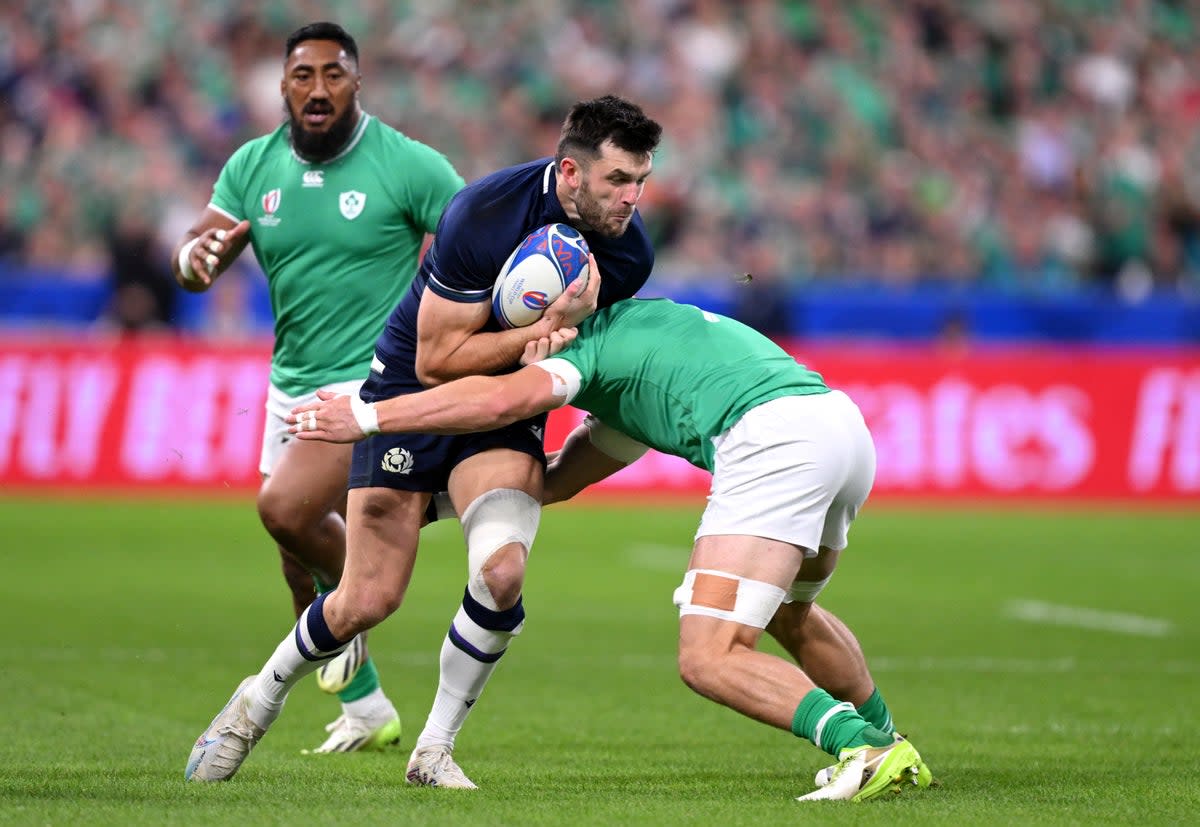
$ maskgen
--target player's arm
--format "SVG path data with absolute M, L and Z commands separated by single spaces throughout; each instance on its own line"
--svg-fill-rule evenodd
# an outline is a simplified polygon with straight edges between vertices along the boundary
M 568 435 L 562 446 L 548 463 L 545 477 L 543 504 L 547 505 L 569 499 L 587 487 L 608 477 L 640 458 L 649 448 L 590 416 Z
M 597 274 L 589 278 L 586 286 L 574 282 L 551 306 L 542 319 L 526 327 L 502 331 L 481 331 L 491 316 L 491 302 L 466 303 L 451 301 L 426 288 L 421 300 L 417 324 L 416 374 L 425 386 L 439 385 L 465 376 L 497 373 L 517 363 L 529 343 L 549 338 L 560 329 L 573 326 L 595 309 L 600 280 Z
M 336 395 L 327 391 L 318 391 L 319 402 L 298 406 L 286 420 L 293 426 L 289 430 L 300 438 L 336 442 L 354 442 L 374 433 L 427 433 L 448 434 L 471 433 L 495 429 L 563 405 L 566 401 L 566 385 L 560 377 L 538 366 L 528 366 L 514 373 L 500 376 L 470 376 L 424 391 L 367 404 L 357 396 Z
M 249 240 L 250 221 L 244 220 L 238 222 L 210 206 L 206 208 L 200 217 L 174 249 L 171 258 L 171 266 L 174 277 L 181 287 L 191 292 L 202 292 L 208 289 L 216 278 L 237 258 Z

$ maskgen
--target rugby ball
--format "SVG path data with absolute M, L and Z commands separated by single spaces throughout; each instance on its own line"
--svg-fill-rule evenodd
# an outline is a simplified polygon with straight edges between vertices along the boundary
M 506 329 L 526 326 L 540 319 L 544 311 L 570 284 L 581 278 L 585 287 L 589 276 L 589 249 L 586 241 L 578 231 L 566 224 L 556 223 L 544 226 L 530 233 L 509 256 L 495 282 L 493 290 L 493 312 L 500 325 Z

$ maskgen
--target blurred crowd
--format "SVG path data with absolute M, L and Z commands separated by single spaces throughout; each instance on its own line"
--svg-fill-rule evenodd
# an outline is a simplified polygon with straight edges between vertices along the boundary
M 0 258 L 10 265 L 93 278 L 144 281 L 147 267 L 165 273 L 168 250 L 204 206 L 219 167 L 239 144 L 276 126 L 282 117 L 279 89 L 285 34 L 307 21 L 333 18 L 359 39 L 365 109 L 445 153 L 468 180 L 509 164 L 552 153 L 565 109 L 575 100 L 614 91 L 639 101 L 666 129 L 641 209 L 660 247 L 656 278 L 686 283 L 751 274 L 765 285 L 841 279 L 981 283 L 1018 291 L 1053 293 L 1099 283 L 1134 297 L 1155 288 L 1200 293 L 1200 51 L 1196 47 L 1200 6 L 1190 0 L 740 0 L 365 0 L 336 4 L 294 0 L 16 0 L 0 6 Z

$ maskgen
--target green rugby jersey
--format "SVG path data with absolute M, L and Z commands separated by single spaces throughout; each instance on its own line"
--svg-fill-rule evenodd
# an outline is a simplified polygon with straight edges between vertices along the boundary
M 593 414 L 604 423 L 657 450 L 685 458 L 696 466 L 712 472 L 714 452 L 712 439 L 731 427 L 747 410 L 778 397 L 827 393 L 829 389 L 820 375 L 797 363 L 790 355 L 757 331 L 732 319 L 665 299 L 629 299 L 600 310 L 580 324 L 578 338 L 554 358 L 571 362 L 582 375 L 581 388 L 569 403 Z
M 304 394 L 329 383 L 367 377 L 374 345 L 386 319 L 415 275 L 423 235 L 434 232 L 447 201 L 463 186 L 463 180 L 443 155 L 363 113 L 343 152 L 325 162 L 309 163 L 292 151 L 287 124 L 240 147 L 224 166 L 215 185 L 210 206 L 234 220 L 250 220 L 250 243 L 267 279 L 275 324 L 270 381 L 290 396 Z

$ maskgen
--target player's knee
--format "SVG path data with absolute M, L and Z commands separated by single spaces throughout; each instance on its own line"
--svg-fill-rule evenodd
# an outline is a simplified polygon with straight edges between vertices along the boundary
M 687 645 L 681 644 L 678 653 L 678 669 L 681 680 L 692 690 L 707 697 L 714 694 L 712 688 L 721 671 L 721 655 L 710 647 L 700 644 Z
M 460 519 L 468 547 L 468 591 L 475 600 L 490 610 L 499 611 L 512 607 L 519 597 L 523 583 L 527 555 L 532 546 L 540 518 L 541 505 L 525 492 L 517 489 L 496 489 L 479 496 L 465 510 Z
M 341 639 L 346 639 L 378 625 L 398 609 L 403 595 L 394 590 L 375 587 L 363 589 L 346 588 L 343 586 L 338 589 L 341 598 L 338 602 L 336 620 L 329 618 L 331 631 Z
M 271 536 L 281 543 L 285 543 L 302 533 L 313 518 L 304 507 L 302 503 L 298 503 L 289 495 L 269 485 L 264 485 L 259 491 L 257 499 L 257 509 L 261 522 Z
M 527 550 L 525 546 L 519 543 L 512 543 L 499 549 L 490 556 L 484 564 L 481 573 L 483 582 L 499 610 L 505 610 L 515 605 L 521 594 L 526 568 Z

